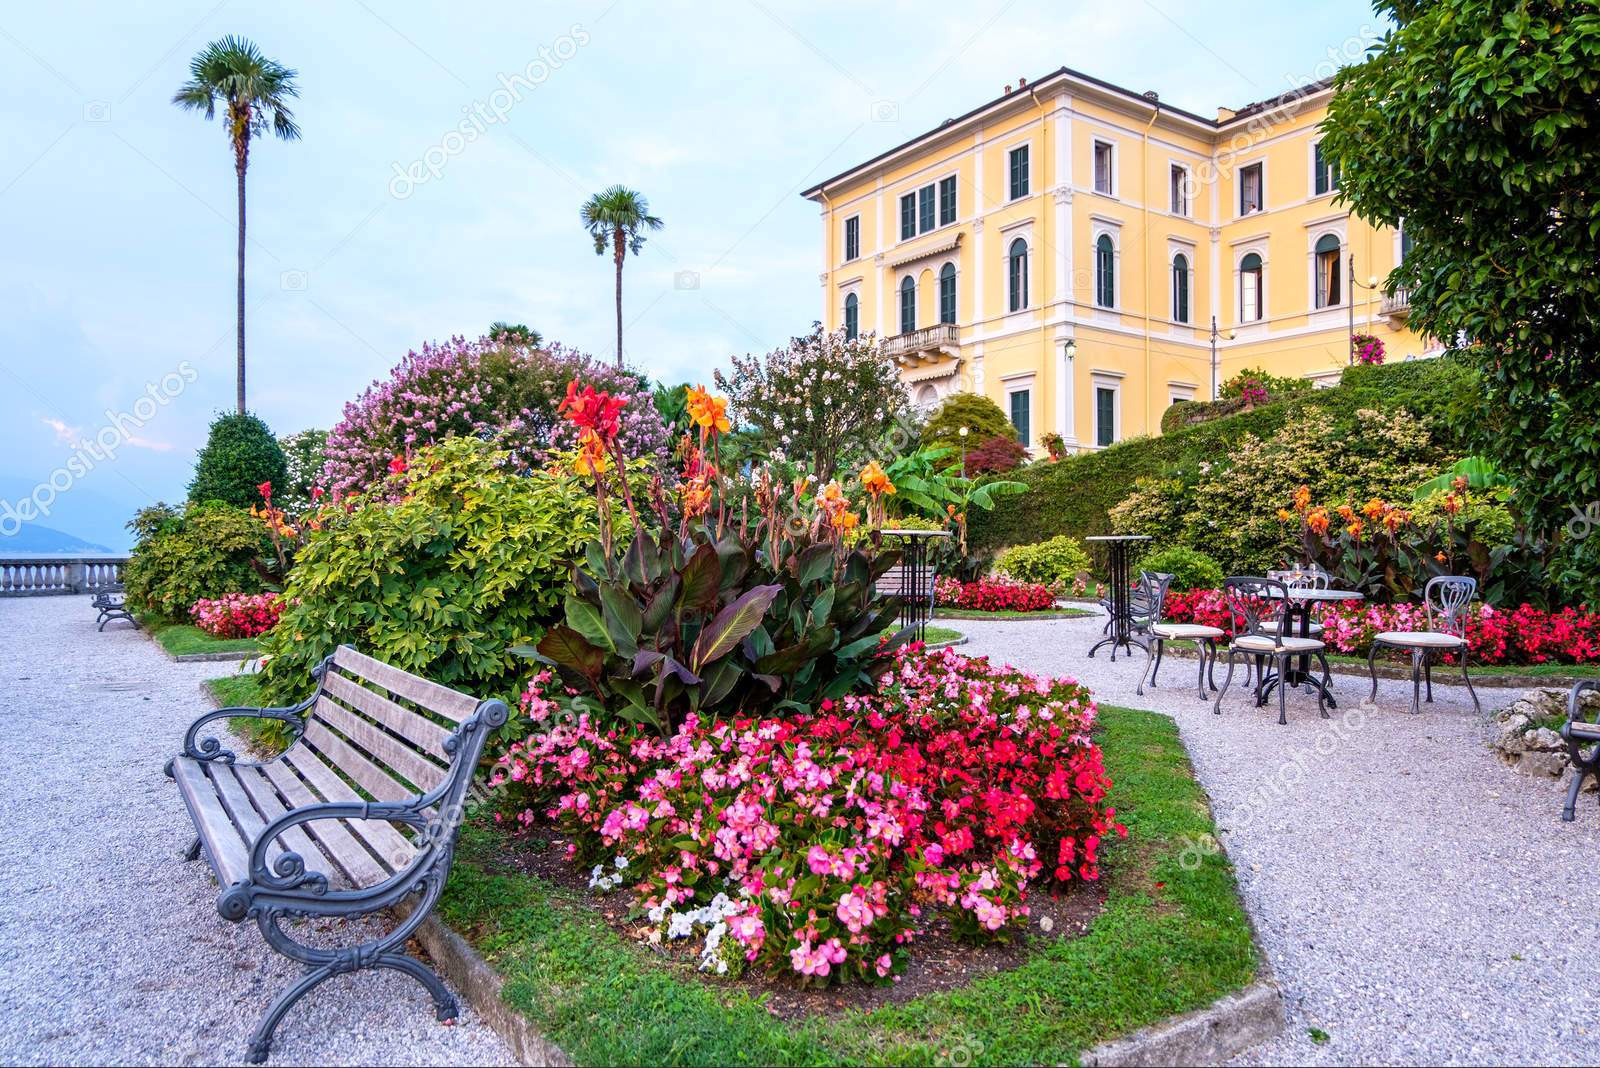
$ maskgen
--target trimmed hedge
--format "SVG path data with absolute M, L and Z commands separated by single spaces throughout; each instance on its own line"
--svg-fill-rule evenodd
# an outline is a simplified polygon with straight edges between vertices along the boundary
M 1340 385 L 1267 403 L 1252 410 L 1182 428 L 1160 437 L 1131 439 L 1100 451 L 1067 457 L 1060 462 L 1031 464 L 1006 476 L 1029 485 L 1028 493 L 998 501 L 994 510 L 969 515 L 969 543 L 974 554 L 993 553 L 1006 546 L 1039 542 L 1064 533 L 1076 538 L 1111 533 L 1108 511 L 1129 494 L 1137 477 L 1166 475 L 1226 456 L 1247 433 L 1266 438 L 1307 407 L 1318 406 L 1334 418 L 1336 433 L 1356 433 L 1356 411 L 1404 408 L 1427 421 L 1434 436 L 1452 448 L 1465 447 L 1451 428 L 1450 412 L 1467 412 L 1477 401 L 1477 373 L 1453 357 L 1347 368 Z

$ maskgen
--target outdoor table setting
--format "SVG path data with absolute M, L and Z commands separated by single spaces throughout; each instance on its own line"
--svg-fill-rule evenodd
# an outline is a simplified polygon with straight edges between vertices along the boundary
M 1310 639 L 1313 607 L 1318 604 L 1356 601 L 1364 599 L 1364 594 L 1357 591 L 1292 585 L 1285 586 L 1286 593 L 1280 633 Z M 1306 686 L 1320 691 L 1330 707 L 1336 707 L 1336 702 L 1329 686 L 1322 680 L 1313 676 L 1310 670 L 1310 654 L 1305 654 L 1296 658 L 1287 673 L 1287 684 L 1292 687 Z M 1283 682 L 1274 669 L 1264 677 L 1260 688 L 1261 702 L 1265 703 L 1273 688 Z M 1279 597 L 1275 590 L 1265 596 Z
M 1133 645 L 1137 645 L 1148 653 L 1149 649 L 1145 639 L 1137 631 L 1133 624 L 1130 590 L 1131 580 L 1128 550 L 1132 544 L 1152 541 L 1149 535 L 1102 535 L 1085 537 L 1084 541 L 1105 543 L 1109 550 L 1110 621 L 1107 636 L 1093 645 L 1087 654 L 1091 657 L 1102 647 L 1109 644 L 1111 648 L 1111 660 L 1115 660 L 1117 646 L 1121 646 L 1131 654 Z

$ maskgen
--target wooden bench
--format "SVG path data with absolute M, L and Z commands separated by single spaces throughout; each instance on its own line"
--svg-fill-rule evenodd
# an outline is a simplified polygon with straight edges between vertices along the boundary
M 1600 775 L 1600 724 L 1585 718 L 1581 696 L 1585 690 L 1600 691 L 1600 679 L 1581 679 L 1575 683 L 1569 693 L 1567 721 L 1560 732 L 1568 747 L 1571 764 L 1571 779 L 1568 793 L 1562 813 L 1562 821 L 1574 821 L 1577 800 L 1587 776 Z
M 98 611 L 97 630 L 102 631 L 108 622 L 119 619 L 134 623 L 137 627 L 137 622 L 125 605 L 125 597 L 121 585 L 105 588 L 95 592 L 91 600 L 91 607 Z
M 169 761 L 165 771 L 176 783 L 197 832 L 186 859 L 204 856 L 221 887 L 216 908 L 226 921 L 255 920 L 270 947 L 307 966 L 307 973 L 273 1002 L 252 1037 L 246 1058 L 253 1064 L 265 1061 L 277 1023 L 301 997 L 330 977 L 362 969 L 387 967 L 412 975 L 431 993 L 439 1021 L 453 1020 L 459 1011 L 455 999 L 431 970 L 404 952 L 404 944 L 429 914 L 445 886 L 466 800 L 488 734 L 506 722 L 509 710 L 502 700 L 480 701 L 342 646 L 314 670 L 315 692 L 298 706 L 266 709 L 223 708 L 198 717 L 185 734 L 182 754 Z M 410 913 L 387 933 L 355 946 L 334 949 L 305 945 L 283 927 L 283 921 L 303 917 L 358 917 L 389 908 L 417 896 Z M 240 761 L 214 737 L 200 738 L 205 725 L 233 716 L 283 721 L 295 739 L 280 756 L 262 763 Z

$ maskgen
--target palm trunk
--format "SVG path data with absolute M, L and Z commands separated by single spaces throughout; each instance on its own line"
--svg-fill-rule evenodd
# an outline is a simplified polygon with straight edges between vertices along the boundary
M 616 319 L 616 364 L 619 369 L 623 366 L 622 274 L 625 251 L 625 240 L 623 231 L 618 227 L 614 234 L 615 262 L 615 297 Z
M 237 247 L 237 367 L 237 407 L 240 414 L 246 413 L 245 293 L 246 217 L 246 175 L 248 159 L 248 139 L 236 143 L 237 206 L 238 220 Z

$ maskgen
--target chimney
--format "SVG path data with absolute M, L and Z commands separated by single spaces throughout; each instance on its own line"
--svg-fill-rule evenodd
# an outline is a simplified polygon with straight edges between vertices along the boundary
M 1225 122 L 1235 117 L 1236 111 L 1233 109 L 1225 107 L 1218 107 L 1216 121 L 1219 123 Z
M 1012 92 L 1012 87 L 1009 83 L 1004 86 L 1004 94 L 1009 96 Z
M 1019 90 L 1027 88 L 1027 81 L 1025 77 L 1019 76 L 1018 80 L 1018 84 Z

